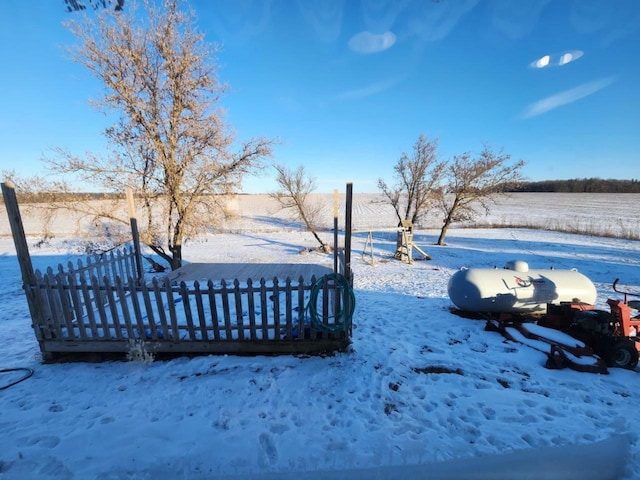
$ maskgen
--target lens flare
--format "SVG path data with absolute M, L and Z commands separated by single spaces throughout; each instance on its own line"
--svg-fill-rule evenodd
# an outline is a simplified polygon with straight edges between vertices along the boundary
M 574 50 L 570 51 L 567 51 L 560 54 L 548 54 L 543 56 L 529 64 L 529 67 L 535 69 L 541 69 L 549 67 L 564 66 L 579 59 L 584 53 L 579 50 Z
M 548 66 L 549 65 L 550 57 L 549 55 L 545 55 L 545 56 L 539 59 L 535 62 L 535 67 L 538 68 L 543 68 Z

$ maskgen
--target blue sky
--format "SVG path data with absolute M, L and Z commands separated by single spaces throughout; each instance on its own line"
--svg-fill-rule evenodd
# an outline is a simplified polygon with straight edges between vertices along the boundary
M 343 188 L 346 181 L 354 181 L 354 191 L 375 192 L 378 177 L 390 178 L 396 160 L 410 149 L 420 134 L 439 140 L 442 159 L 468 151 L 477 153 L 486 143 L 526 162 L 524 174 L 531 180 L 589 177 L 639 179 L 640 147 L 640 2 L 633 0 L 323 0 L 194 0 L 190 3 L 209 42 L 221 44 L 219 77 L 231 87 L 221 102 L 240 140 L 264 135 L 281 141 L 274 149 L 274 160 L 294 168 L 302 164 L 317 181 L 319 193 Z M 79 154 L 104 150 L 103 130 L 113 120 L 89 106 L 89 98 L 100 98 L 102 86 L 78 65 L 70 61 L 61 47 L 74 41 L 60 23 L 68 17 L 63 0 L 11 0 L 3 3 L 0 30 L 0 169 L 14 169 L 20 174 L 44 173 L 40 159 L 58 145 Z M 246 179 L 244 190 L 251 193 L 275 190 L 270 169 L 262 177 Z

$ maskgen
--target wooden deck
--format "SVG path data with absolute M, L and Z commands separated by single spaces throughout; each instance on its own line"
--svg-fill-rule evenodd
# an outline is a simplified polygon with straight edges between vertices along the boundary
M 231 283 L 235 279 L 242 281 L 249 279 L 257 281 L 263 278 L 269 281 L 275 278 L 283 281 L 289 278 L 294 281 L 301 277 L 308 279 L 315 275 L 316 279 L 333 272 L 331 268 L 317 264 L 301 264 L 261 263 L 190 263 L 163 276 L 159 280 L 166 278 L 171 282 L 188 282 L 197 281 L 205 283 L 209 280 L 216 281 L 224 280 Z

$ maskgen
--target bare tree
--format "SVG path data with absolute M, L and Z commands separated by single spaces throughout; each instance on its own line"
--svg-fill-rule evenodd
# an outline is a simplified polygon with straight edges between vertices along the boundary
M 512 165 L 507 164 L 511 157 L 501 151 L 496 153 L 486 144 L 480 154 L 474 158 L 469 152 L 454 157 L 452 162 L 448 165 L 445 174 L 447 185 L 440 199 L 440 207 L 445 216 L 437 244 L 443 245 L 449 226 L 454 222 L 470 220 L 479 214 L 473 207 L 479 204 L 487 213 L 496 196 L 516 186 L 522 181 L 521 170 L 525 162 L 521 160 Z
M 320 245 L 320 248 L 326 253 L 330 253 L 332 250 L 331 246 L 322 241 L 317 232 L 317 220 L 322 208 L 320 204 L 315 204 L 311 203 L 309 196 L 316 188 L 315 178 L 307 176 L 303 166 L 299 166 L 295 171 L 289 169 L 285 166 L 277 163 L 274 167 L 277 173 L 276 180 L 280 190 L 270 195 L 278 201 L 283 208 L 294 210 L 297 217 L 314 236 Z
M 430 140 L 421 134 L 413 147 L 411 157 L 404 152 L 394 167 L 394 185 L 389 185 L 382 178 L 378 180 L 378 186 L 393 207 L 400 222 L 407 220 L 416 225 L 426 214 L 435 201 L 437 189 L 444 171 L 445 162 L 438 160 L 437 151 L 438 144 L 437 140 Z
M 69 21 L 66 25 L 80 43 L 70 50 L 73 59 L 86 67 L 104 84 L 104 97 L 95 103 L 102 111 L 119 113 L 119 120 L 105 132 L 111 151 L 107 156 L 91 154 L 79 157 L 59 148 L 55 159 L 47 159 L 53 172 L 78 174 L 86 184 L 97 186 L 101 191 L 122 192 L 129 186 L 143 206 L 145 218 L 140 222 L 142 240 L 174 268 L 181 267 L 183 241 L 210 225 L 219 209 L 215 208 L 220 195 L 232 193 L 240 188 L 243 175 L 260 166 L 262 159 L 271 155 L 272 141 L 260 137 L 238 145 L 218 103 L 226 88 L 217 78 L 217 66 L 213 56 L 218 50 L 204 42 L 204 35 L 195 30 L 193 12 L 184 9 L 181 0 L 156 1 L 142 0 L 139 13 L 134 2 L 127 2 L 127 11 L 100 10 L 97 15 Z M 99 213 L 117 220 L 112 211 Z

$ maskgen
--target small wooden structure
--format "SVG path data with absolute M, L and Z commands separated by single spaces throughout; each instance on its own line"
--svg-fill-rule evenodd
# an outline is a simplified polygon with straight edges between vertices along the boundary
M 407 220 L 402 220 L 396 228 L 382 229 L 379 228 L 367 230 L 360 230 L 368 233 L 361 256 L 363 260 L 371 265 L 375 265 L 373 239 L 373 232 L 389 232 L 393 231 L 397 233 L 396 240 L 396 248 L 393 257 L 405 263 L 414 264 L 413 251 L 414 249 L 422 255 L 424 260 L 431 260 L 431 257 L 423 250 L 414 243 L 413 238 L 413 225 L 411 221 Z
M 295 353 L 313 353 L 342 349 L 350 343 L 352 314 L 355 304 L 352 287 L 353 281 L 350 265 L 350 224 L 345 226 L 345 250 L 335 264 L 335 270 L 315 265 L 300 269 L 300 265 L 248 270 L 242 280 L 230 277 L 229 264 L 207 264 L 207 278 L 186 275 L 178 270 L 160 278 L 145 279 L 140 274 L 139 255 L 134 247 L 104 255 L 89 257 L 83 262 L 50 268 L 43 272 L 33 271 L 13 186 L 2 183 L 2 190 L 11 225 L 36 338 L 45 361 L 63 353 L 130 352 L 134 343 L 150 353 L 272 354 Z M 347 211 L 351 208 L 351 184 L 347 184 Z
M 398 226 L 398 229 L 396 245 L 396 251 L 394 255 L 394 258 L 398 259 L 405 263 L 413 264 L 413 249 L 417 250 L 422 255 L 424 260 L 431 260 L 431 257 L 413 242 L 413 223 L 408 220 L 402 220 Z
M 412 263 L 413 229 L 412 221 L 402 219 L 398 226 L 396 245 L 396 251 L 394 255 L 394 258 L 398 259 L 405 263 Z

